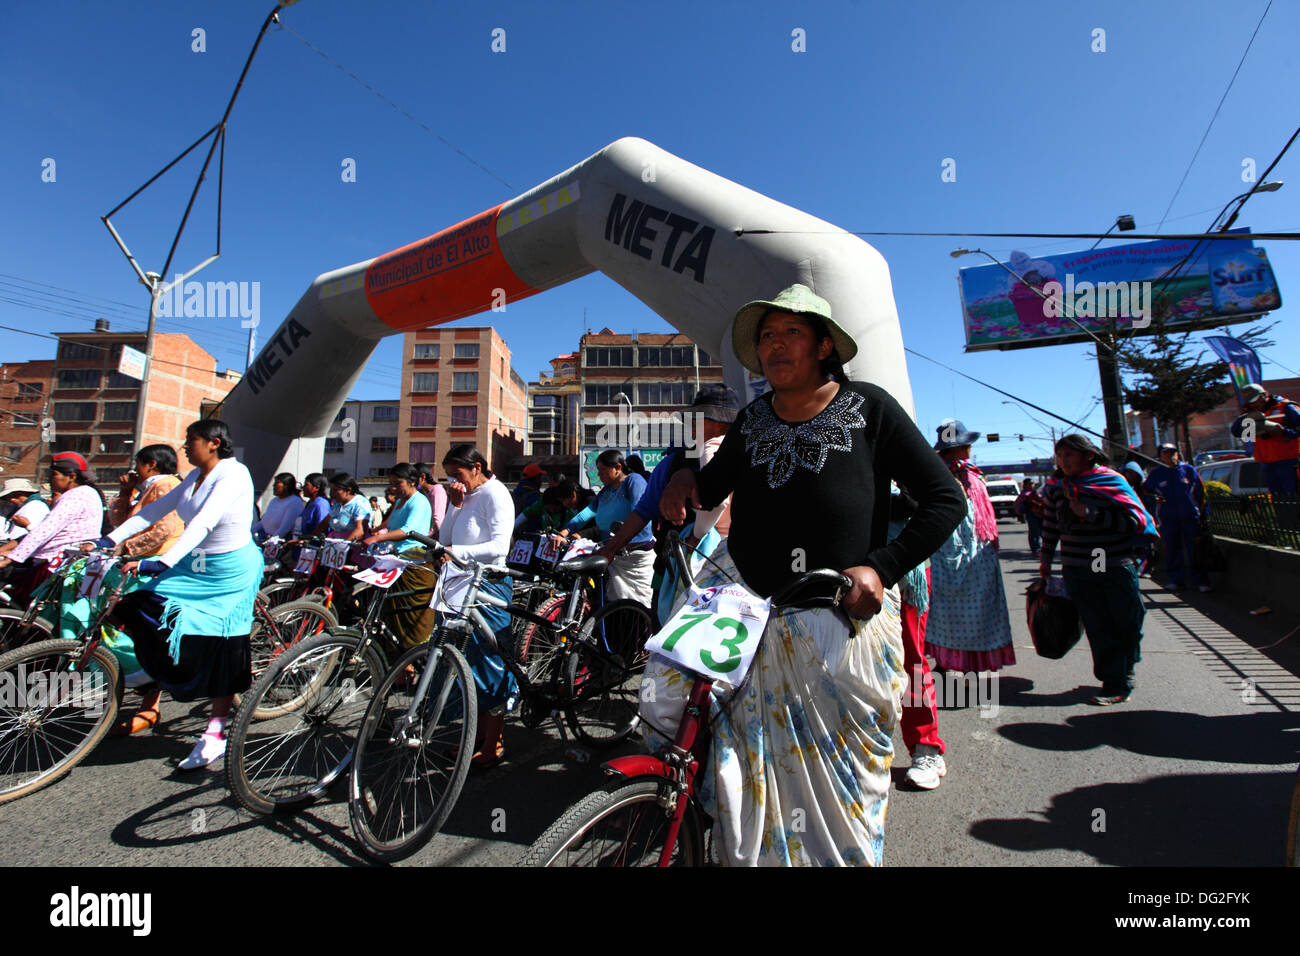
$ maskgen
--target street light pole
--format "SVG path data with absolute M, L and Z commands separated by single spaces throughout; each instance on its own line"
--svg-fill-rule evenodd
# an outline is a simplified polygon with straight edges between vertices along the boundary
M 152 359 L 155 334 L 157 305 L 162 285 L 162 276 L 153 272 L 146 272 L 145 276 L 150 293 L 150 305 L 146 331 L 144 369 L 140 387 L 131 455 L 132 460 L 144 445 L 144 431 L 148 405 L 149 385 L 152 373 Z

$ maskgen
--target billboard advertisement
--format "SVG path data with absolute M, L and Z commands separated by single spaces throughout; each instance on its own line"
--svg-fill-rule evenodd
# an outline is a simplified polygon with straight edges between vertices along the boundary
M 1112 320 L 1119 332 L 1140 330 L 1162 321 L 1168 327 L 1194 328 L 1242 321 L 1281 306 L 1280 292 L 1264 249 L 1255 247 L 1245 229 L 1228 234 L 1235 238 L 1214 241 L 1156 240 L 1035 258 L 1017 250 L 1003 266 L 992 263 L 960 269 L 958 275 L 967 351 L 1020 348 L 1090 340 L 1080 326 L 1097 333 L 1110 328 Z M 1176 267 L 1177 275 L 1166 278 Z
M 599 490 L 601 485 L 596 466 L 596 459 L 602 452 L 609 450 L 609 446 L 587 446 L 580 449 L 580 467 L 579 482 L 582 487 Z M 667 448 L 641 448 L 619 448 L 625 458 L 634 455 L 640 455 L 648 473 L 652 472 L 662 460 Z

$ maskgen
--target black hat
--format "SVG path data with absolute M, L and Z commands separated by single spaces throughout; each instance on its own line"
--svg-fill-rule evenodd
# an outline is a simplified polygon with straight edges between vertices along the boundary
M 736 419 L 741 405 L 737 392 L 726 384 L 709 384 L 700 389 L 688 409 L 702 414 L 704 418 L 723 423 L 733 423 Z
M 942 451 L 971 444 L 979 438 L 981 433 L 977 431 L 968 431 L 961 421 L 953 419 L 947 419 L 936 427 L 937 439 L 933 450 Z

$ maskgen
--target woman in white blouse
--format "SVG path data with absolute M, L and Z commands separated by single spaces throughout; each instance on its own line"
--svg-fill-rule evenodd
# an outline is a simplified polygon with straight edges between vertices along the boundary
M 250 633 L 254 600 L 263 574 L 263 559 L 251 536 L 254 495 L 250 471 L 233 458 L 233 447 L 226 424 L 206 418 L 191 424 L 186 431 L 185 455 L 194 468 L 178 487 L 114 530 L 100 543 L 117 545 L 174 510 L 187 525 L 182 535 L 162 557 L 139 562 L 139 572 L 156 576 L 120 602 L 113 615 L 116 624 L 132 636 L 141 666 L 178 701 L 213 698 L 212 719 L 190 754 L 178 767 L 185 770 L 206 766 L 224 754 L 225 727 L 234 695 L 251 685 Z
M 284 539 L 291 539 L 295 521 L 301 517 L 305 504 L 299 494 L 295 476 L 291 473 L 286 472 L 275 475 L 273 482 L 273 498 L 268 502 L 260 520 L 254 524 L 252 531 L 254 535 L 264 538 L 278 537 Z
M 449 506 L 439 529 L 439 539 L 458 558 L 493 564 L 504 564 L 510 545 L 515 516 L 513 498 L 503 484 L 494 477 L 485 458 L 473 444 L 452 445 L 442 463 L 451 482 L 447 487 Z M 494 765 L 502 759 L 501 733 L 507 711 L 513 707 L 518 693 L 517 683 L 500 658 L 480 646 L 476 636 L 466 649 L 466 656 L 479 691 L 478 747 L 472 763 L 481 767 Z M 440 611 L 460 612 L 472 575 L 445 563 Z M 499 644 L 513 648 L 509 615 L 502 609 L 480 605 L 479 611 L 493 629 Z M 482 582 L 481 591 L 509 600 L 513 589 L 509 578 L 499 582 Z

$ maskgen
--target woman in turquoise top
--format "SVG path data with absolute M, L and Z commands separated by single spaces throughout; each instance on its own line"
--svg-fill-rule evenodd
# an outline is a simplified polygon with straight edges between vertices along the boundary
M 597 458 L 597 471 L 603 487 L 594 500 L 566 524 L 561 536 L 567 536 L 594 522 L 599 529 L 602 542 L 612 533 L 612 525 L 626 520 L 646 490 L 647 482 L 641 475 L 629 473 L 622 452 L 608 449 Z M 610 563 L 607 590 L 608 600 L 633 599 L 647 607 L 651 606 L 655 537 L 647 524 Z
M 429 499 L 419 490 L 417 470 L 408 463 L 398 463 L 389 473 L 389 489 L 395 496 L 395 504 L 387 519 L 386 529 L 365 537 L 362 542 L 367 546 L 388 541 L 395 542 L 395 551 L 415 560 L 422 545 L 407 536 L 409 531 L 429 535 L 433 515 Z M 435 613 L 430 600 L 436 577 L 432 568 L 422 564 L 411 564 L 394 585 L 385 608 L 385 616 L 389 625 L 406 647 L 412 647 L 429 640 L 435 624 Z M 400 592 L 416 592 L 404 595 Z
M 365 535 L 366 525 L 370 517 L 370 510 L 356 481 L 348 473 L 339 473 L 330 478 L 331 494 L 335 502 L 330 511 L 328 537 L 345 539 L 351 541 L 359 540 Z

